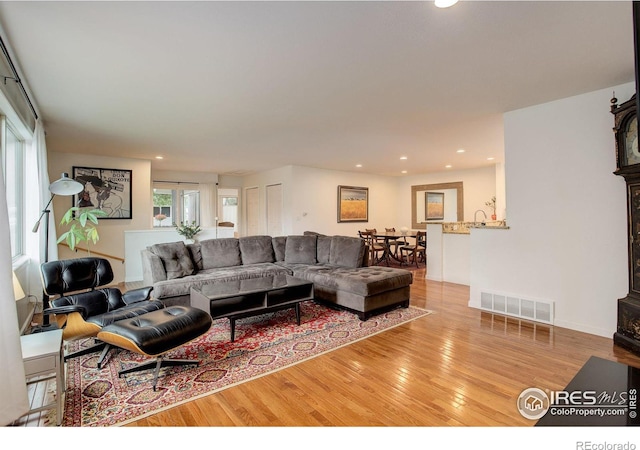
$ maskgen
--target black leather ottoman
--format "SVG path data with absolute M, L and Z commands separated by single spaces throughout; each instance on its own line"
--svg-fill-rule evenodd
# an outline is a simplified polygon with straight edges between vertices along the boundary
M 119 376 L 129 373 L 155 368 L 153 387 L 155 392 L 159 371 L 161 367 L 191 364 L 199 364 L 199 360 L 185 360 L 165 359 L 164 354 L 189 342 L 199 337 L 207 332 L 211 326 L 212 320 L 210 315 L 199 309 L 186 306 L 171 306 L 160 310 L 150 312 L 133 318 L 122 320 L 104 327 L 98 334 L 97 338 L 111 346 L 115 346 L 148 356 L 155 356 L 155 359 L 130 368 L 119 371 Z

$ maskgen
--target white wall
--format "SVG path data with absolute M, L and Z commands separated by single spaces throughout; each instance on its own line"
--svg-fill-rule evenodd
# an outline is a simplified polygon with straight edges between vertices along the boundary
M 259 230 L 258 234 L 267 234 L 267 195 L 266 186 L 277 184 L 282 184 L 283 204 L 283 215 L 282 219 L 283 229 L 283 235 L 292 234 L 291 194 L 294 187 L 292 181 L 292 176 L 293 166 L 286 166 L 277 169 L 256 173 L 245 177 L 243 183 L 241 209 L 243 218 L 247 217 L 246 209 L 247 205 L 245 193 L 248 188 L 258 188 L 259 204 Z M 242 237 L 247 234 L 245 227 L 245 220 L 242 220 L 239 229 L 239 233 Z
M 397 191 L 394 178 L 351 172 L 335 171 L 298 166 L 287 166 L 282 168 L 258 173 L 244 178 L 244 189 L 256 187 L 260 190 L 260 204 L 261 232 L 266 234 L 266 185 L 281 183 L 283 188 L 283 234 L 301 234 L 305 231 L 315 231 L 330 235 L 337 234 L 357 237 L 357 231 L 366 228 L 382 228 L 402 225 L 396 220 Z M 369 189 L 369 222 L 337 223 L 337 190 L 339 185 L 366 187 Z
M 295 188 L 291 194 L 292 217 L 293 221 L 292 230 L 294 234 L 300 234 L 305 231 L 309 230 L 331 235 L 358 236 L 358 230 L 375 228 L 382 231 L 385 227 L 398 227 L 402 226 L 396 219 L 397 204 L 398 200 L 394 178 L 344 171 L 335 171 L 295 166 L 293 172 L 293 181 Z M 337 210 L 338 206 L 338 185 L 348 186 L 367 187 L 369 197 L 368 222 L 338 222 Z
M 462 181 L 464 194 L 463 200 L 464 206 L 464 216 L 463 221 L 472 221 L 475 210 L 482 209 L 489 217 L 492 211 L 484 204 L 497 194 L 496 189 L 496 175 L 497 171 L 494 164 L 483 168 L 469 170 L 451 171 L 420 175 L 397 178 L 396 184 L 397 194 L 397 221 L 404 221 L 405 226 L 411 227 L 411 186 L 416 185 L 445 183 Z
M 72 166 L 120 169 L 132 170 L 132 219 L 122 219 L 100 220 L 98 228 L 100 240 L 94 247 L 92 243 L 90 248 L 96 251 L 123 258 L 125 257 L 124 238 L 124 231 L 134 229 L 145 229 L 150 227 L 152 206 L 151 187 L 151 165 L 149 160 L 117 158 L 101 156 L 55 152 L 51 152 L 49 156 L 49 176 L 51 180 L 57 180 L 62 172 L 67 172 L 72 177 Z M 53 202 L 56 224 L 72 204 L 72 197 L 56 197 Z M 59 259 L 66 259 L 87 256 L 85 252 L 74 253 L 64 246 L 58 246 Z M 120 282 L 124 280 L 124 264 L 111 259 L 115 282 Z M 56 236 L 60 235 L 63 231 L 58 224 Z M 86 243 L 82 243 L 80 247 L 86 247 Z
M 471 306 L 479 306 L 481 290 L 515 295 L 524 298 L 551 300 L 555 302 L 555 325 L 608 337 L 616 330 L 617 299 L 626 295 L 628 289 L 626 235 L 626 204 L 624 179 L 611 174 L 615 169 L 615 149 L 612 114 L 608 111 L 613 90 L 622 103 L 635 91 L 633 83 L 623 85 L 512 112 L 505 114 L 505 162 L 508 230 L 485 230 L 471 235 Z

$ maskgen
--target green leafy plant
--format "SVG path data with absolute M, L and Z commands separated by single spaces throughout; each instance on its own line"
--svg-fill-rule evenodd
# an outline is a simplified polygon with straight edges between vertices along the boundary
M 195 235 L 197 235 L 201 230 L 200 226 L 195 223 L 197 222 L 194 221 L 190 222 L 182 222 L 178 225 L 174 223 L 176 230 L 179 234 L 187 239 L 193 239 Z
M 96 227 L 99 217 L 103 217 L 107 215 L 104 211 L 98 209 L 94 209 L 75 207 L 71 207 L 64 215 L 60 222 L 60 225 L 70 225 L 69 229 L 58 238 L 57 243 L 65 241 L 71 250 L 75 250 L 77 244 L 83 241 L 91 242 L 95 245 L 99 239 L 99 234 Z

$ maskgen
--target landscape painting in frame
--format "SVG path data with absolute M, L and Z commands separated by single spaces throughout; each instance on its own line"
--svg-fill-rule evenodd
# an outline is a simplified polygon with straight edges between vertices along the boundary
M 444 220 L 444 193 L 436 192 L 425 192 L 426 200 L 426 220 Z
M 107 215 L 99 219 L 132 219 L 132 193 L 131 186 L 132 170 L 79 167 L 73 166 L 73 179 L 79 182 L 84 186 L 84 190 L 73 196 L 73 206 L 103 210 Z
M 342 186 L 338 186 L 338 222 L 368 222 L 368 188 L 364 187 Z

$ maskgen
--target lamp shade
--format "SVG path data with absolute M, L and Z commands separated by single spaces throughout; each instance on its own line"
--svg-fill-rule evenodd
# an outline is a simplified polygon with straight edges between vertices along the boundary
M 25 297 L 25 294 L 21 285 L 19 281 L 14 272 L 12 272 L 13 280 L 14 299 L 17 301 Z
M 68 196 L 76 194 L 82 191 L 85 187 L 80 183 L 70 178 L 67 173 L 62 173 L 62 177 L 50 184 L 49 189 L 52 194 L 57 195 Z

